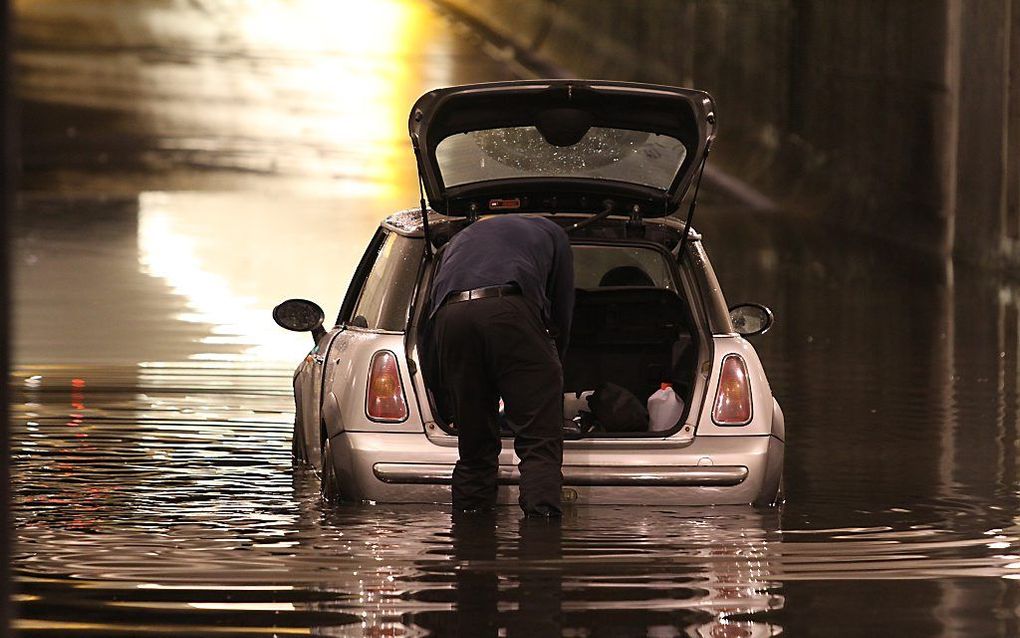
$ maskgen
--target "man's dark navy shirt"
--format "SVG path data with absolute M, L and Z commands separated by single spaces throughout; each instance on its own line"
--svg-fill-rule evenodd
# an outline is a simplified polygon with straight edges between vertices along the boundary
M 545 218 L 507 215 L 477 221 L 455 235 L 448 245 L 443 248 L 437 274 L 433 280 L 430 301 L 430 319 L 450 293 L 497 285 L 516 283 L 524 296 L 538 307 L 546 324 L 554 329 L 558 349 L 562 359 L 568 343 L 574 303 L 574 282 L 573 261 L 568 235 L 559 225 Z

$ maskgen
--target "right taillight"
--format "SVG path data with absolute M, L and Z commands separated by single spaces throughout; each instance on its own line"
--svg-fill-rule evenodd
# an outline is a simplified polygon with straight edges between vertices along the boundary
M 739 355 L 729 354 L 724 357 L 722 361 L 719 383 L 713 409 L 713 419 L 716 424 L 731 426 L 745 425 L 750 422 L 752 415 L 751 393 L 750 384 L 745 363 Z

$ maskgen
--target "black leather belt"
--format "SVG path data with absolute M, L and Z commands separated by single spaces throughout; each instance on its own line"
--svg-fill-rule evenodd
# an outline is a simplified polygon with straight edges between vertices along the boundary
M 478 288 L 460 292 L 452 293 L 445 298 L 443 304 L 451 304 L 476 299 L 517 295 L 521 294 L 520 288 L 515 284 L 507 284 L 505 285 L 491 286 Z

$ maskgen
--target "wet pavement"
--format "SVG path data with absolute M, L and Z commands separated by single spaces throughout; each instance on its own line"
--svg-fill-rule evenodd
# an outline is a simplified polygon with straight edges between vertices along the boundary
M 286 296 L 315 299 L 332 316 L 364 244 L 380 218 L 418 198 L 405 118 L 411 101 L 430 86 L 514 77 L 499 55 L 422 4 L 196 0 L 77 2 L 18 1 L 24 180 L 15 227 L 13 476 L 19 628 L 26 635 L 625 636 L 921 635 L 1017 636 L 1020 564 L 1017 488 L 1020 284 L 789 215 L 741 209 L 711 192 L 697 220 L 730 302 L 761 301 L 775 309 L 777 327 L 755 341 L 787 420 L 786 506 L 780 510 L 741 508 L 573 508 L 559 525 L 528 524 L 510 507 L 482 520 L 454 520 L 442 506 L 323 506 L 314 475 L 290 463 L 291 371 L 309 347 L 308 338 L 278 329 L 268 311 Z

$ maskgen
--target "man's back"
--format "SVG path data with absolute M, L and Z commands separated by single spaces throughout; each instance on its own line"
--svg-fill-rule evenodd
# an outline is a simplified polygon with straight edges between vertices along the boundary
M 432 285 L 431 314 L 435 313 L 441 303 L 450 293 L 502 284 L 515 283 L 520 287 L 522 295 L 540 309 L 544 318 L 558 333 L 561 354 L 565 350 L 573 305 L 573 268 L 568 236 L 557 224 L 544 218 L 506 215 L 482 219 L 458 233 L 443 250 L 441 263 Z

